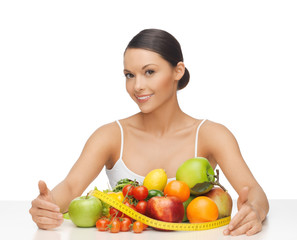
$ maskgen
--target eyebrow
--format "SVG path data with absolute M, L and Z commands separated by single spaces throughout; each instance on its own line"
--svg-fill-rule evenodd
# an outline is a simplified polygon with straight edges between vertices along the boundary
M 158 66 L 156 64 L 150 63 L 151 64 L 146 64 L 146 65 L 142 67 L 142 70 L 146 68 L 146 67 L 150 65 L 153 65 Z M 122 71 L 131 72 L 129 70 L 125 69 Z

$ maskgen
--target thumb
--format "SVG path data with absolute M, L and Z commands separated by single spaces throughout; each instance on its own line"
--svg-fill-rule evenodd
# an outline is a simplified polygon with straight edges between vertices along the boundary
M 38 183 L 39 191 L 41 196 L 45 196 L 49 194 L 50 191 L 47 187 L 46 183 L 44 181 L 40 180 Z
M 246 186 L 244 187 L 240 190 L 239 195 L 237 202 L 237 206 L 239 210 L 240 209 L 242 205 L 246 202 L 247 202 L 248 198 L 249 191 L 249 187 Z

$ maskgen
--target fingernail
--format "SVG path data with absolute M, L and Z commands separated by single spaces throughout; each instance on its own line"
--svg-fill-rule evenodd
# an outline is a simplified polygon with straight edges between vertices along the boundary
M 228 226 L 229 230 L 232 230 L 234 228 L 232 227 L 234 226 L 230 225 Z

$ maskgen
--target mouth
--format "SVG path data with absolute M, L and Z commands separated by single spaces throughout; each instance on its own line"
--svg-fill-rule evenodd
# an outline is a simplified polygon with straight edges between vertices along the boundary
M 138 101 L 138 102 L 142 103 L 147 101 L 155 94 L 152 94 L 148 95 L 135 95 L 135 96 Z

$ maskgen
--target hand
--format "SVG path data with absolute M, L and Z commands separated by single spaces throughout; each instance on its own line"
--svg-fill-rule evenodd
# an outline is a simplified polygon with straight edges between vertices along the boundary
M 39 181 L 38 185 L 40 193 L 38 197 L 32 201 L 32 206 L 29 211 L 32 216 L 33 221 L 36 223 L 39 228 L 44 229 L 49 229 L 54 228 L 60 226 L 63 222 L 63 215 L 64 214 L 60 213 L 60 208 L 55 203 L 53 199 L 51 191 L 48 189 L 46 183 L 43 181 Z
M 245 187 L 240 191 L 237 203 L 238 211 L 237 213 L 230 222 L 228 226 L 224 231 L 224 234 L 227 235 L 231 234 L 232 235 L 239 235 L 243 234 L 250 235 L 256 234 L 257 232 L 261 231 L 262 227 L 262 221 L 261 221 L 259 213 L 255 207 L 251 204 L 248 201 L 249 187 Z

